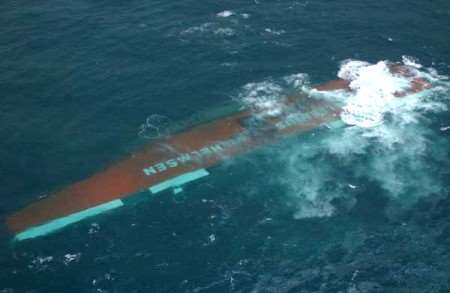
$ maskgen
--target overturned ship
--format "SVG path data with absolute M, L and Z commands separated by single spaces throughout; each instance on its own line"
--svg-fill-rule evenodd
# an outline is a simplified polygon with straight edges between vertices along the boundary
M 282 112 L 277 115 L 262 116 L 251 109 L 242 109 L 238 107 L 209 117 L 208 121 L 186 127 L 160 139 L 153 140 L 136 152 L 112 164 L 107 168 L 81 181 L 55 191 L 48 196 L 8 216 L 5 222 L 15 241 L 33 238 L 51 233 L 78 221 L 127 205 L 132 195 L 147 189 L 149 193 L 156 194 L 165 190 L 171 190 L 176 193 L 181 191 L 183 185 L 209 175 L 209 168 L 225 160 L 239 155 L 266 144 L 271 143 L 289 136 L 299 134 L 323 126 L 334 128 L 345 125 L 340 118 L 341 107 L 328 100 L 310 97 L 304 92 L 285 98 Z M 314 87 L 315 90 L 325 92 L 339 90 L 350 91 L 350 80 L 338 79 Z M 396 96 L 402 96 L 423 91 L 431 87 L 427 82 L 419 78 L 411 78 L 409 87 L 405 92 L 397 93 Z M 406 65 L 390 65 L 391 72 L 403 76 L 408 75 L 409 69 Z

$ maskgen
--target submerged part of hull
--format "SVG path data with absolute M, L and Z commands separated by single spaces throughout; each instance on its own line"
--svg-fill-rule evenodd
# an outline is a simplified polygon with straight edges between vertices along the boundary
M 248 110 L 234 112 L 221 118 L 204 123 L 183 131 L 152 142 L 139 151 L 84 180 L 69 186 L 7 217 L 7 227 L 15 236 L 17 241 L 36 237 L 50 233 L 76 222 L 122 206 L 126 197 L 148 188 L 151 193 L 157 193 L 167 189 L 174 189 L 174 193 L 181 191 L 181 186 L 189 182 L 200 179 L 208 175 L 207 168 L 226 160 L 265 144 L 274 142 L 284 137 L 313 129 L 323 125 L 333 128 L 342 126 L 339 107 L 331 102 L 300 95 L 286 99 L 286 108 L 278 116 L 261 118 Z M 349 90 L 349 80 L 336 80 L 317 86 L 316 89 L 322 91 Z M 412 92 L 420 91 L 425 88 L 420 80 L 412 84 Z

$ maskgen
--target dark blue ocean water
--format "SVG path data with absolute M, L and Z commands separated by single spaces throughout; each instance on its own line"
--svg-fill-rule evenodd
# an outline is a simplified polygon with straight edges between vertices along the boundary
M 346 156 L 330 153 L 330 146 L 348 139 L 342 129 L 332 134 L 320 131 L 277 144 L 216 167 L 207 180 L 188 186 L 180 196 L 174 197 L 168 193 L 132 207 L 74 225 L 59 233 L 13 245 L 2 227 L 0 259 L 0 292 L 347 292 L 450 292 L 450 220 L 449 131 L 440 130 L 450 124 L 449 114 L 443 109 L 421 115 L 418 124 L 404 128 L 390 128 L 404 140 L 394 146 L 374 145 Z M 17 1 L 5 0 L 0 3 L 0 157 L 0 218 L 60 187 L 86 177 L 147 142 L 138 135 L 140 127 L 151 114 L 163 115 L 174 123 L 245 95 L 243 86 L 250 83 L 275 82 L 297 73 L 305 73 L 313 84 L 335 79 L 341 61 L 350 58 L 374 63 L 381 60 L 400 61 L 404 55 L 415 57 L 426 68 L 433 68 L 443 76 L 450 75 L 450 1 L 353 0 L 331 1 L 179 1 Z M 320 210 L 323 202 L 331 202 L 335 209 L 334 215 L 303 218 L 298 212 L 311 203 Z M 433 99 L 448 106 L 445 93 Z M 227 18 L 216 15 L 224 10 L 232 13 Z M 305 199 L 306 194 L 320 194 L 317 198 Z

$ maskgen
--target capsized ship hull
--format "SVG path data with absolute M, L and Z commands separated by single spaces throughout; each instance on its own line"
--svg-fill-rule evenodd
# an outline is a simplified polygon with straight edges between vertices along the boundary
M 86 179 L 66 187 L 39 201 L 30 205 L 8 217 L 6 223 L 15 240 L 22 240 L 42 236 L 89 217 L 123 206 L 127 197 L 148 188 L 150 193 L 157 193 L 171 188 L 175 193 L 180 191 L 182 185 L 209 175 L 207 169 L 227 159 L 249 151 L 259 146 L 276 141 L 290 135 L 301 133 L 325 125 L 332 127 L 343 125 L 339 118 L 339 107 L 326 101 L 300 95 L 287 98 L 285 109 L 281 115 L 276 117 L 256 118 L 255 113 L 249 110 L 237 111 L 226 116 L 191 128 L 150 143 L 137 152 Z M 348 90 L 349 82 L 345 80 L 336 80 L 317 86 L 316 89 L 323 91 Z M 418 81 L 411 84 L 411 91 L 416 92 L 424 89 L 423 83 Z

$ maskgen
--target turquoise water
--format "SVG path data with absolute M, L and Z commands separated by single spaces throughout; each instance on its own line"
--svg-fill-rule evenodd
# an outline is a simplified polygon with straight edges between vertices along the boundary
M 0 292 L 371 292 L 449 292 L 450 239 L 448 146 L 450 118 L 445 108 L 448 103 L 448 87 L 443 90 L 431 95 L 424 103 L 433 111 L 404 107 L 389 114 L 384 125 L 376 130 L 319 130 L 281 142 L 211 169 L 211 175 L 174 196 L 169 192 L 132 207 L 80 223 L 56 234 L 11 246 L 6 232 L 2 232 L 0 259 Z M 164 117 L 160 126 L 181 121 L 201 111 L 207 112 L 224 103 L 258 103 L 251 89 L 263 87 L 256 97 L 281 95 L 296 89 L 292 81 L 315 84 L 335 78 L 343 60 L 351 58 L 375 63 L 381 60 L 402 61 L 402 56 L 413 56 L 424 72 L 435 70 L 444 77 L 450 74 L 450 4 L 446 1 L 339 1 L 219 1 L 169 3 L 160 1 L 74 1 L 7 1 L 0 3 L 0 90 L 2 101 L 0 108 L 1 138 L 0 213 L 1 217 L 64 185 L 82 179 L 147 142 L 139 133 L 147 118 L 156 114 Z

